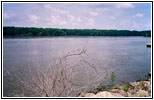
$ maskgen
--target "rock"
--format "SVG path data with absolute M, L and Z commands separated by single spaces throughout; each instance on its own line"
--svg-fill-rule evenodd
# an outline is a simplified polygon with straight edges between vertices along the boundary
M 94 97 L 96 95 L 93 93 L 89 93 L 85 94 L 85 97 Z
M 94 97 L 96 95 L 93 93 L 82 93 L 78 96 L 81 97 Z
M 95 95 L 95 97 L 123 97 L 123 96 L 117 93 L 113 93 L 105 91 L 101 92 L 100 92 Z
M 100 92 L 95 95 L 95 97 L 114 97 L 112 94 L 112 93 L 105 91 L 101 92 Z
M 134 87 L 138 85 L 139 85 L 140 82 L 131 82 L 130 85 Z
M 86 93 L 81 93 L 80 92 L 79 97 L 84 97 Z
M 113 93 L 119 93 L 119 89 L 111 89 L 110 92 Z
M 117 89 L 113 89 L 109 91 L 112 93 L 117 93 L 123 96 L 127 96 L 127 92 L 123 91 L 125 90 Z
M 134 96 L 137 97 L 149 97 L 149 96 L 148 92 L 143 90 L 139 90 L 139 92 L 138 90 Z
M 150 89 L 151 89 L 151 86 L 150 82 L 146 81 L 143 81 L 144 87 L 142 89 L 146 91 Z
M 122 83 L 120 84 L 119 84 L 113 87 L 113 89 L 116 89 L 123 90 L 123 88 L 127 85 L 129 85 L 129 83 L 124 84 Z
M 132 97 L 131 93 L 128 92 L 127 95 L 128 97 Z
M 111 94 L 115 97 L 125 97 L 120 94 L 118 93 L 113 93 Z
M 136 87 L 135 85 L 135 90 L 143 90 L 147 91 L 147 90 L 151 89 L 151 85 L 149 81 L 143 81 L 139 82 L 139 83 Z

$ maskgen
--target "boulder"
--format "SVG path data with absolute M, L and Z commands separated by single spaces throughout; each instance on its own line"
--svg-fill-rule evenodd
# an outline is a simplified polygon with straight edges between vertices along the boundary
M 139 90 L 139 92 L 138 90 L 134 96 L 137 97 L 149 97 L 149 96 L 148 92 L 143 90 Z
M 140 82 L 132 82 L 129 84 L 133 87 L 137 86 L 137 84 L 138 86 Z
M 105 91 L 101 92 L 100 92 L 95 95 L 95 97 L 114 97 L 114 95 L 112 95 L 112 93 Z
M 149 91 L 147 90 L 151 89 L 151 85 L 149 81 L 140 81 L 142 82 L 138 82 L 140 83 L 134 87 L 136 88 L 133 89 L 138 90 L 142 90 Z
M 113 93 L 111 94 L 115 97 L 124 97 L 124 96 L 118 93 Z
M 94 97 L 96 95 L 93 93 L 82 93 L 78 96 L 81 97 Z
M 118 93 L 118 94 L 123 96 L 127 96 L 127 92 L 126 92 L 122 89 L 123 90 L 119 89 L 113 89 L 109 91 L 112 93 Z
M 95 95 L 95 97 L 123 97 L 121 94 L 117 93 L 113 93 L 105 91 L 101 92 L 100 92 Z

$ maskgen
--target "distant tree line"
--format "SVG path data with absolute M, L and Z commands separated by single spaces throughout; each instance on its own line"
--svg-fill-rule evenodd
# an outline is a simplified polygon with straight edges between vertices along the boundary
M 28 37 L 45 36 L 144 36 L 149 37 L 151 36 L 151 32 L 150 30 L 144 31 L 137 31 L 121 30 L 106 30 L 90 29 L 66 29 L 50 28 L 42 28 L 26 27 L 3 27 L 3 36 L 6 37 Z

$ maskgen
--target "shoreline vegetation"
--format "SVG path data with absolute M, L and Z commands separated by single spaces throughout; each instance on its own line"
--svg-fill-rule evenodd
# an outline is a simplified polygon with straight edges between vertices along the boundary
M 135 31 L 125 30 L 108 30 L 92 29 L 67 29 L 51 28 L 43 28 L 27 27 L 20 27 L 8 26 L 4 26 L 3 29 L 3 37 L 5 38 L 20 37 L 18 38 L 27 37 L 44 37 L 61 36 L 138 36 L 151 37 L 151 31 L 149 30 L 141 31 L 137 31 L 133 30 Z

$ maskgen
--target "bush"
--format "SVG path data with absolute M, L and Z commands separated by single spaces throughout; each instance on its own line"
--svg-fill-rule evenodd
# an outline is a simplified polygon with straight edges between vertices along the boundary
M 126 92 L 127 92 L 129 88 L 129 85 L 127 85 L 122 89 Z
M 116 77 L 113 71 L 110 76 L 110 83 L 113 88 L 115 80 Z

